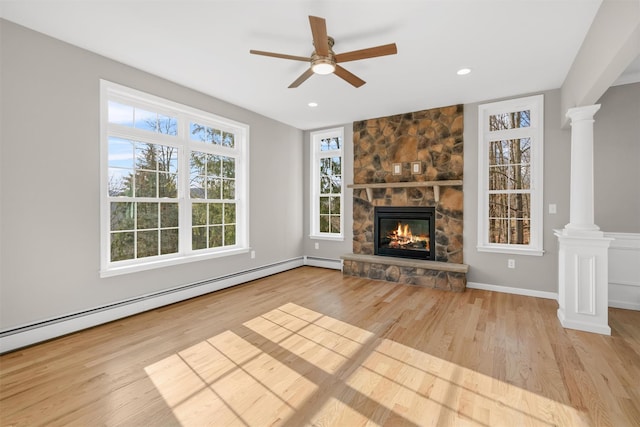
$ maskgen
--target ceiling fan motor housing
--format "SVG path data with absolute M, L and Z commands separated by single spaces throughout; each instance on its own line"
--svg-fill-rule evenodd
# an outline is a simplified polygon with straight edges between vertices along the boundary
M 335 71 L 336 65 L 335 55 L 332 49 L 335 40 L 331 37 L 327 37 L 328 47 L 328 55 L 324 56 L 318 55 L 315 50 L 311 56 L 311 67 L 315 74 L 330 74 Z

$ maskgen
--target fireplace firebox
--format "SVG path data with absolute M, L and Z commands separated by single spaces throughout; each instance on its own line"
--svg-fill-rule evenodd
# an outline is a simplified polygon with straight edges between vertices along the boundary
M 435 260 L 435 208 L 431 207 L 374 207 L 374 254 L 378 255 L 428 260 Z

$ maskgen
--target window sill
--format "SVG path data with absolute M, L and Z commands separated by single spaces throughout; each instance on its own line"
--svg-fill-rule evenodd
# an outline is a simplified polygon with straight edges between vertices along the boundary
M 541 256 L 544 254 L 544 250 L 535 248 L 522 248 L 510 246 L 477 246 L 477 250 L 480 252 L 499 253 L 511 254 L 533 256 Z
M 338 241 L 344 241 L 344 236 L 340 235 L 341 236 L 333 236 L 315 235 L 310 235 L 309 238 L 313 240 L 319 240 Z
M 164 259 L 159 259 L 139 264 L 134 264 L 112 267 L 101 269 L 99 273 L 100 278 L 104 278 L 144 271 L 171 266 L 217 258 L 241 254 L 249 252 L 250 248 L 239 248 L 221 252 L 210 253 L 202 254 L 198 254 L 181 257 Z

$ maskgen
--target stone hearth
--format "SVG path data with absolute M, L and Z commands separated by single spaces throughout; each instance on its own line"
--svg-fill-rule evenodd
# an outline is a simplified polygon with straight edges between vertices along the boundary
M 463 105 L 459 105 L 355 122 L 353 126 L 354 157 L 353 242 L 353 254 L 344 255 L 344 274 L 459 291 L 465 290 L 467 266 L 463 264 L 463 195 L 462 191 L 463 161 Z M 408 260 L 415 265 L 408 265 L 400 258 L 374 256 L 374 206 L 423 206 L 436 207 L 436 262 Z M 447 263 L 460 265 L 458 271 L 443 269 Z M 435 189 L 431 182 L 446 181 L 449 185 Z M 393 174 L 394 164 L 400 165 L 400 173 Z M 375 184 L 373 188 L 356 188 L 363 184 Z M 420 165 L 420 173 L 412 173 L 416 163 Z

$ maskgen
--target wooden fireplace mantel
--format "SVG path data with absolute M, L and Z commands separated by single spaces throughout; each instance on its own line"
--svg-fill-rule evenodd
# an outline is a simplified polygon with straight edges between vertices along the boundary
M 373 197 L 372 194 L 372 190 L 376 188 L 404 188 L 427 187 L 434 187 L 434 198 L 437 203 L 439 200 L 440 186 L 461 186 L 464 182 L 461 180 L 441 180 L 439 181 L 404 182 L 380 183 L 356 184 L 351 184 L 347 185 L 348 188 L 357 189 L 365 189 L 366 191 L 368 201 L 372 201 Z

